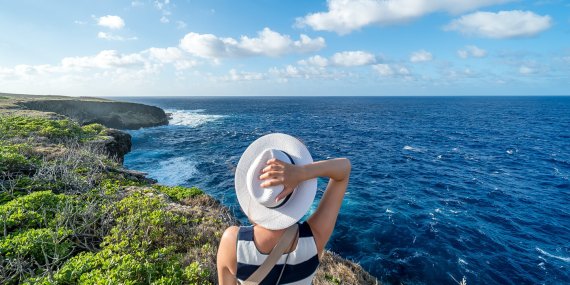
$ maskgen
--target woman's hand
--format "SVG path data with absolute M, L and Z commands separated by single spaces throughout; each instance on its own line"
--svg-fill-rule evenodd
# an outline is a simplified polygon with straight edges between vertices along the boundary
M 265 188 L 266 187 L 280 185 L 284 185 L 284 189 L 276 198 L 276 202 L 284 198 L 291 193 L 300 183 L 304 181 L 304 172 L 303 167 L 287 163 L 272 157 L 266 164 L 269 165 L 262 169 L 259 179 L 261 180 L 265 180 L 260 186 Z

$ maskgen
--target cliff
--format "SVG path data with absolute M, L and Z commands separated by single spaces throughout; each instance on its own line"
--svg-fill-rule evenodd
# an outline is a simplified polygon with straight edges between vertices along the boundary
M 111 128 L 126 129 L 134 129 L 164 125 L 168 125 L 168 118 L 165 112 L 160 108 L 143 104 L 116 101 L 97 98 L 87 97 L 43 96 L 12 94 L 4 94 L 0 93 L 1 100 L 4 106 L 9 105 L 12 112 L 16 112 L 23 109 L 32 110 L 43 112 L 50 112 L 71 118 L 83 125 L 94 123 L 98 123 Z
M 126 169 L 122 165 L 122 158 L 131 148 L 130 136 L 122 131 L 108 128 L 100 124 L 81 124 L 58 113 L 21 109 L 21 103 L 29 104 L 39 98 L 22 100 L 0 95 L 0 228 L 3 232 L 0 236 L 0 284 L 215 284 L 217 280 L 215 262 L 218 242 L 225 228 L 239 223 L 227 208 L 198 188 L 172 187 L 159 185 L 143 173 Z M 378 284 L 377 280 L 356 264 L 327 251 L 312 284 Z M 64 96 L 50 102 L 69 101 Z M 81 113 L 68 109 L 68 113 Z M 40 101 L 51 101 L 43 97 Z M 99 99 L 88 98 L 89 102 Z

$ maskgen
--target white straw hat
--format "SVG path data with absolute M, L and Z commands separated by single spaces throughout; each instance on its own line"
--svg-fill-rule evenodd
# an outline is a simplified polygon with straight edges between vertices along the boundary
M 235 175 L 235 186 L 238 200 L 242 210 L 251 221 L 268 229 L 275 230 L 287 228 L 301 219 L 309 209 L 315 197 L 317 186 L 317 178 L 301 182 L 290 195 L 275 203 L 275 199 L 283 190 L 285 186 L 281 185 L 263 188 L 259 185 L 264 181 L 259 179 L 262 169 L 267 166 L 266 162 L 273 157 L 290 164 L 305 165 L 313 162 L 311 155 L 305 145 L 295 138 L 289 135 L 278 133 L 272 133 L 259 138 L 248 147 L 242 155 L 238 163 Z

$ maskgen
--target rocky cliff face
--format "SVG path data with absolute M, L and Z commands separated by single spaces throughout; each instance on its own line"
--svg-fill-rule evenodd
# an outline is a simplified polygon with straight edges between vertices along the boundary
M 157 107 L 141 104 L 125 102 L 100 100 L 78 99 L 71 99 L 57 99 L 53 100 L 49 99 L 44 100 L 42 99 L 28 100 L 17 103 L 18 105 L 27 109 L 56 113 L 67 116 L 83 124 L 98 123 L 111 128 L 124 129 L 136 129 L 164 125 L 168 125 L 168 118 L 163 109 Z
M 102 148 L 110 157 L 115 158 L 121 163 L 123 163 L 125 155 L 131 151 L 132 144 L 131 139 L 131 135 L 123 131 L 115 129 L 110 129 L 103 130 L 104 139 L 91 140 L 88 143 L 95 145 Z

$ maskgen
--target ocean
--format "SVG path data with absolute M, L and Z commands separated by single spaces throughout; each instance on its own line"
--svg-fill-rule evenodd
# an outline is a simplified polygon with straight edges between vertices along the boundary
M 243 223 L 248 223 L 238 205 L 234 191 L 234 169 L 244 149 L 258 137 L 273 132 L 282 132 L 301 138 L 316 160 L 338 157 L 349 157 L 352 163 L 351 179 L 334 233 L 326 247 L 344 257 L 356 261 L 386 284 L 457 284 L 464 276 L 468 284 L 570 284 L 570 97 L 195 97 L 139 98 L 116 98 L 158 106 L 173 114 L 170 125 L 129 131 L 133 138 L 133 149 L 125 158 L 126 167 L 146 172 L 162 184 L 198 186 L 230 208 Z M 326 179 L 320 179 L 314 210 L 326 186 Z

